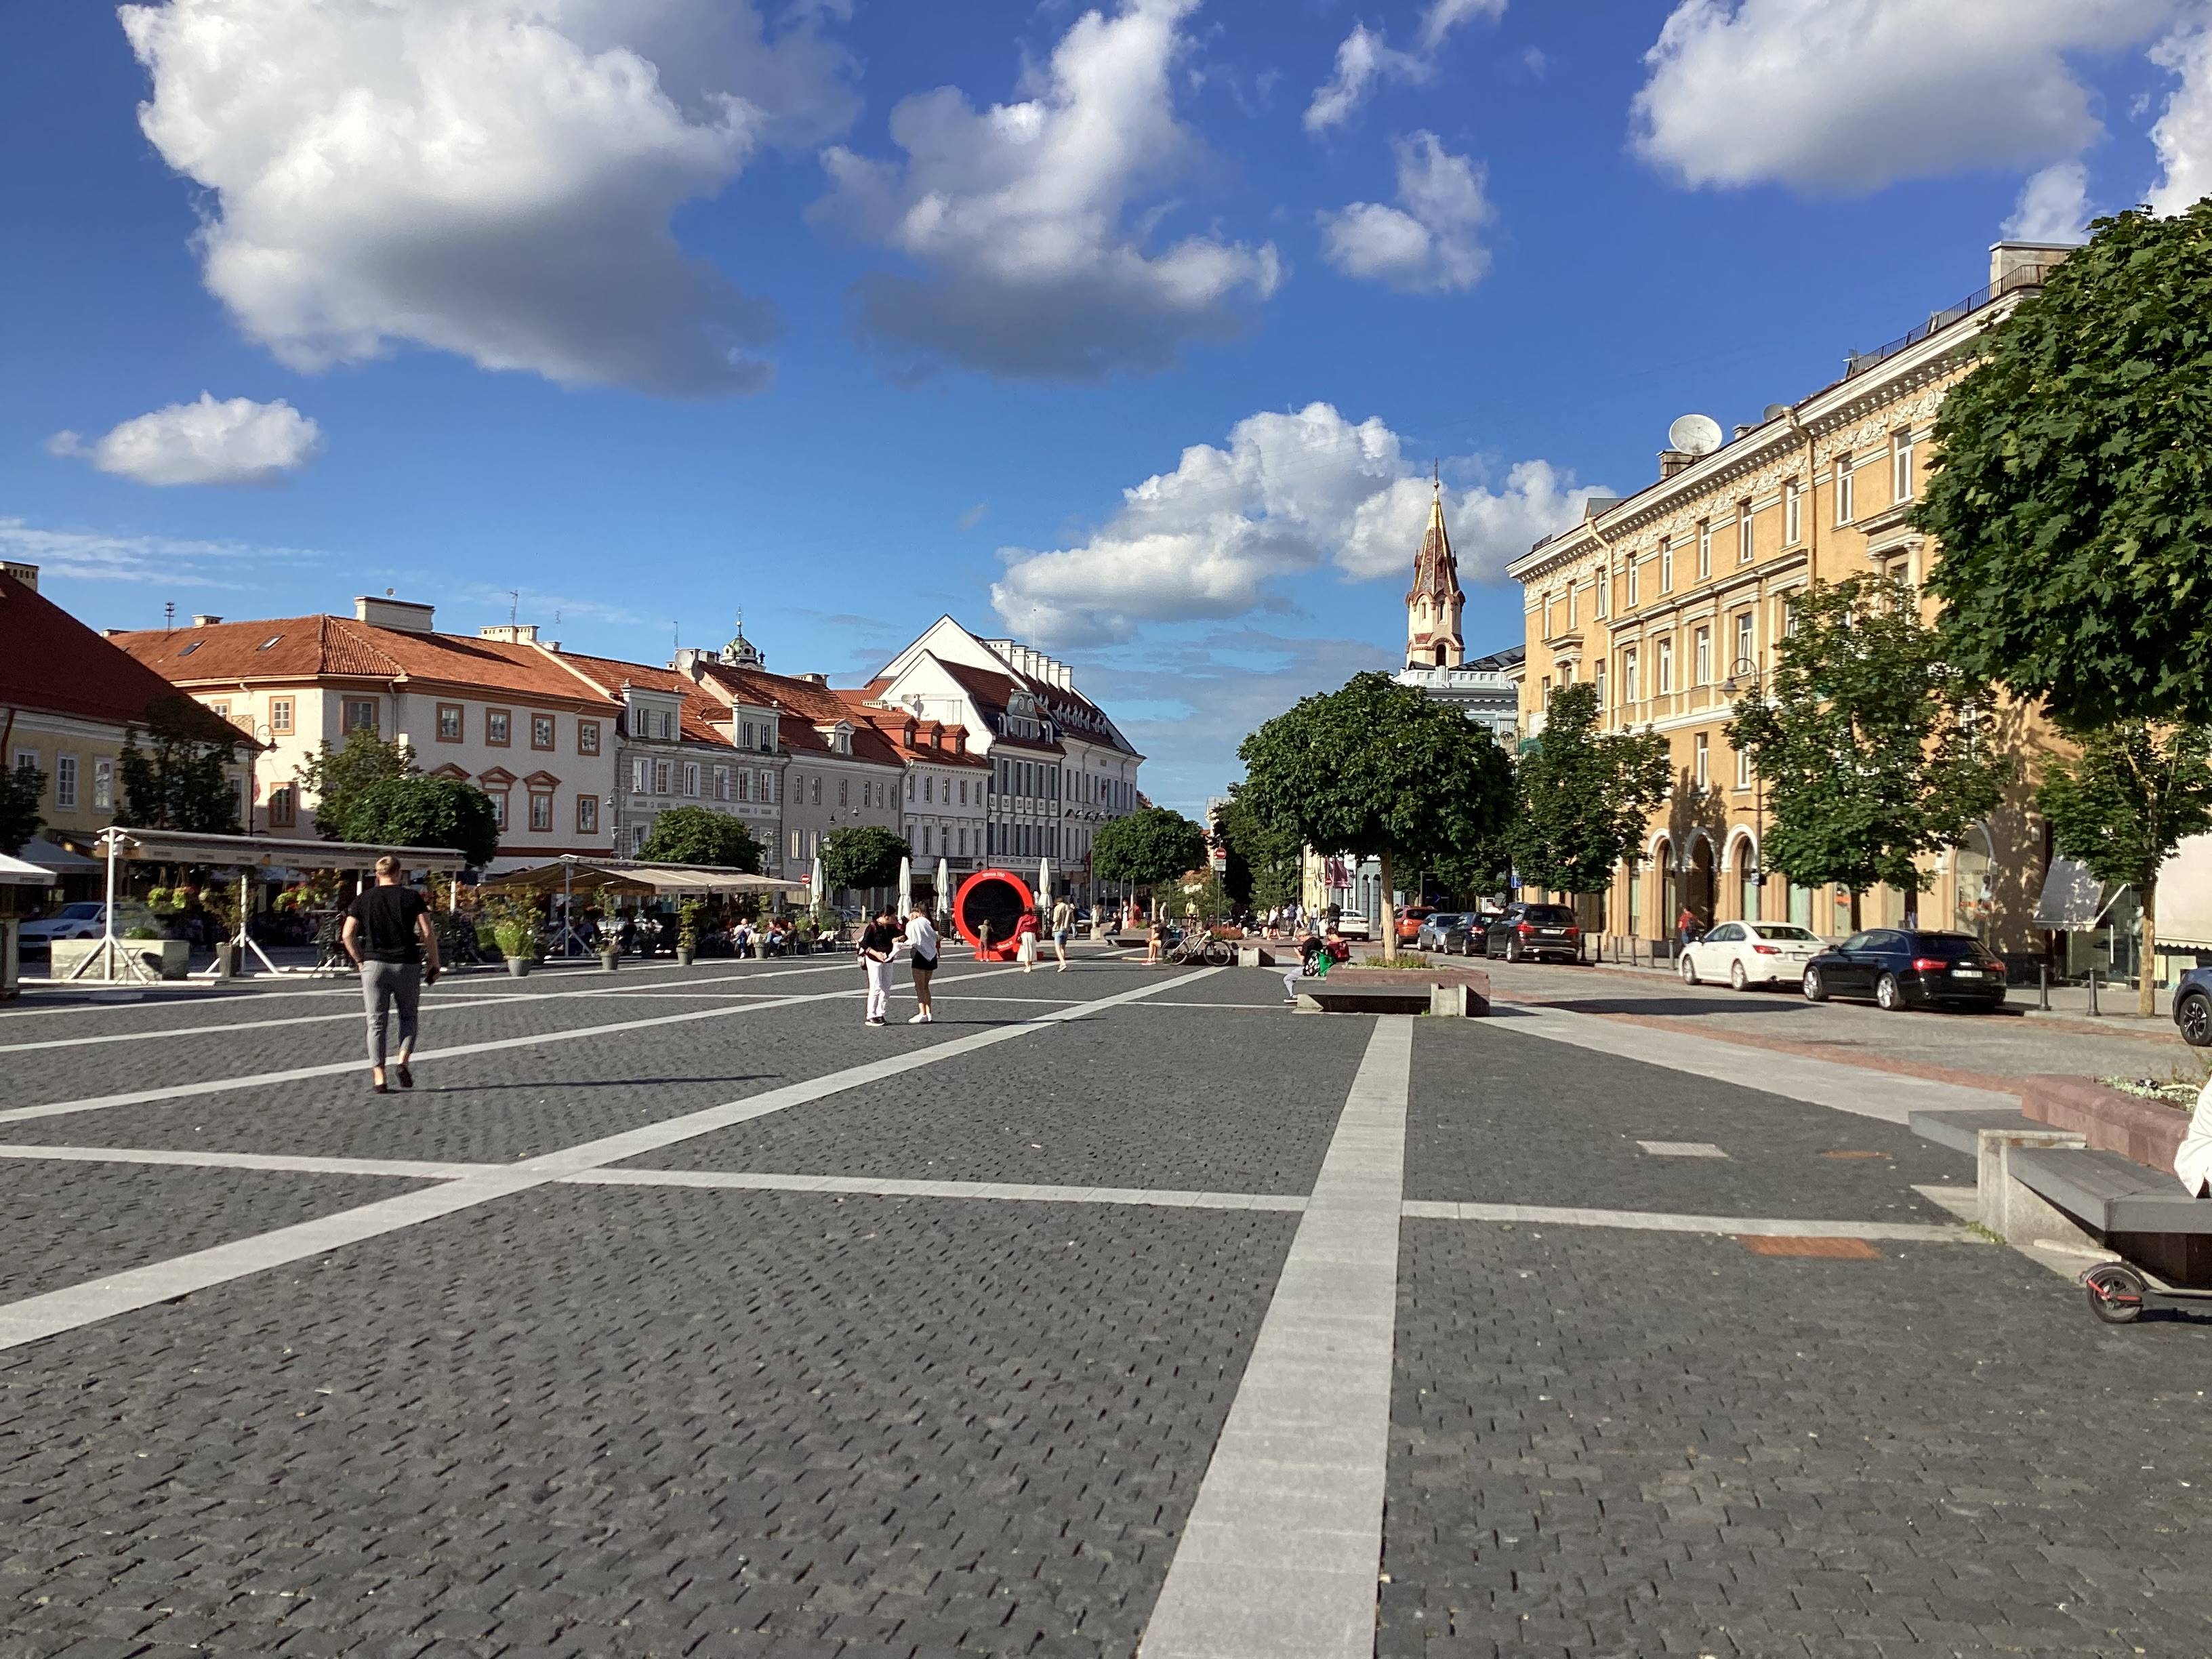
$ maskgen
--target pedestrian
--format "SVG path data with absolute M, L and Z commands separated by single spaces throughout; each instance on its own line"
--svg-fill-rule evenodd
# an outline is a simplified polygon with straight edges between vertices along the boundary
M 1285 1003 L 1295 1004 L 1297 998 L 1296 982 L 1299 978 L 1315 976 L 1316 962 L 1323 949 L 1323 942 L 1318 935 L 1310 934 L 1298 944 L 1298 965 L 1283 975 L 1285 988 Z
M 1704 930 L 1695 910 L 1686 903 L 1676 921 L 1679 944 L 1685 947 L 1702 935 Z
M 1147 938 L 1147 955 L 1145 960 L 1147 964 L 1158 964 L 1161 960 L 1164 940 L 1164 926 L 1158 917 L 1154 917 L 1150 924 Z
M 900 937 L 891 906 L 885 904 L 862 932 L 857 950 L 866 976 L 866 1005 L 864 1024 L 872 1026 L 885 1025 L 892 974 L 892 964 Z
M 441 971 L 436 938 L 423 896 L 413 888 L 401 885 L 399 860 L 388 854 L 379 858 L 374 865 L 375 884 L 362 892 L 348 909 L 341 936 L 342 945 L 361 974 L 374 1091 L 386 1094 L 387 1022 L 391 1009 L 397 1005 L 398 1036 L 396 1065 L 390 1068 L 403 1089 L 412 1089 L 411 1055 L 418 1035 L 418 997 L 424 983 L 434 984 Z
M 980 961 L 990 959 L 994 939 L 994 930 L 992 921 L 987 918 L 979 924 L 975 952 L 976 960 Z
M 1024 910 L 1016 922 L 1015 935 L 1018 958 L 1025 972 L 1033 971 L 1036 960 L 1040 925 L 1036 911 L 1032 908 Z
M 918 1011 L 908 1024 L 933 1024 L 931 989 L 932 979 L 938 963 L 940 939 L 926 910 L 916 905 L 909 912 L 903 935 L 908 948 L 911 979 Z
M 1067 946 L 1073 935 L 1074 925 L 1074 907 L 1064 896 L 1054 904 L 1052 913 L 1052 936 L 1058 963 L 1058 971 L 1066 971 L 1068 966 Z

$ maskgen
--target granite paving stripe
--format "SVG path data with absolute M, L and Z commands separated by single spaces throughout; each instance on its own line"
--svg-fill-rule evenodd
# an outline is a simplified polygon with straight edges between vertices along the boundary
M 1573 1226 L 1632 1231 L 1744 1236 L 1801 1237 L 1978 1244 L 1990 1243 L 1988 1237 L 1966 1226 L 1928 1224 L 1816 1220 L 1805 1218 L 1762 1218 L 1683 1214 L 1632 1210 L 1407 1200 L 1402 1212 L 1409 1218 L 1519 1224 Z
M 1415 1028 L 1409 1018 L 1378 1019 L 1283 1268 L 1143 1639 L 1145 1659 L 1358 1659 L 1373 1653 L 1377 1569 L 1382 1550 L 1406 1125 Z

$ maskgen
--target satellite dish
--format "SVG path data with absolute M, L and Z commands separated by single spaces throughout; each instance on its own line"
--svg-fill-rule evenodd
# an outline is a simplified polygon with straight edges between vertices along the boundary
M 1695 456 L 1710 454 L 1721 447 L 1724 438 L 1720 426 L 1710 417 L 1701 414 L 1687 414 L 1675 420 L 1669 428 L 1668 437 L 1670 447 L 1680 452 Z
M 1791 406 L 1784 404 L 1771 404 L 1764 407 L 1763 422 L 1770 422 L 1788 416 L 1791 411 Z

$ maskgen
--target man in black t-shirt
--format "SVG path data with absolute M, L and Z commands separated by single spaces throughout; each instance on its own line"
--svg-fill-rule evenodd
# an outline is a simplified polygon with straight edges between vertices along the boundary
M 423 897 L 412 888 L 401 885 L 399 860 L 387 854 L 375 862 L 376 884 L 362 892 L 349 908 L 342 932 L 343 946 L 362 973 L 373 1091 L 387 1092 L 386 1059 L 387 1014 L 396 1002 L 398 1014 L 398 1049 L 393 1073 L 403 1089 L 414 1086 L 410 1061 L 418 1031 L 418 1000 L 422 985 L 435 982 L 441 970 L 435 936 Z

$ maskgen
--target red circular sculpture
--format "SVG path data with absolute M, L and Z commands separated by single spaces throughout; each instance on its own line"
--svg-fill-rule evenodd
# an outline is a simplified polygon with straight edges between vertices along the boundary
M 1004 870 L 987 869 L 969 876 L 958 888 L 952 903 L 952 922 L 960 937 L 976 949 L 979 960 L 1013 961 L 1018 951 L 1013 928 L 1020 915 L 1035 908 L 1034 891 L 1019 876 Z M 991 943 L 987 949 L 981 942 L 984 924 L 989 925 Z

